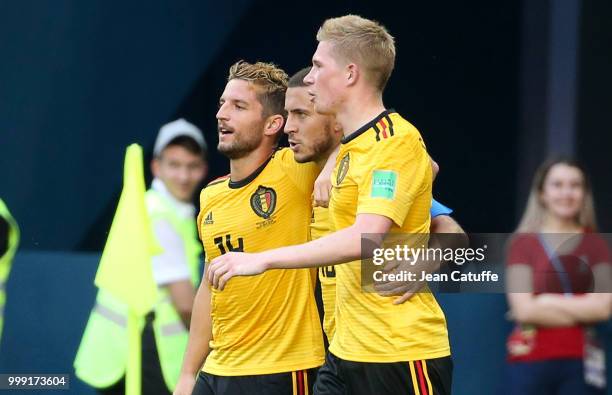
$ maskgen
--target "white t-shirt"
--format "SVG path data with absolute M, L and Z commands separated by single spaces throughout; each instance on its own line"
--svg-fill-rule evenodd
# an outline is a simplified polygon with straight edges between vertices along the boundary
M 188 264 L 183 240 L 178 232 L 168 220 L 157 220 L 152 223 L 154 233 L 160 246 L 163 250 L 162 254 L 157 255 L 152 258 L 153 275 L 158 285 L 162 286 L 174 282 L 185 280 L 189 280 L 191 276 Z M 180 201 L 175 198 L 171 195 L 162 181 L 156 178 L 152 182 L 151 188 L 162 195 L 170 201 L 175 209 L 179 217 L 187 219 L 193 219 L 195 214 L 195 207 L 191 204 Z

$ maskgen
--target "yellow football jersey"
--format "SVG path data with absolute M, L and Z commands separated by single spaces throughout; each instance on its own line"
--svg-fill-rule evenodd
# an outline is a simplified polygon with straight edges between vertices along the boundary
M 334 316 L 336 293 L 336 275 L 335 266 L 318 267 L 318 276 L 321 287 L 321 295 L 324 309 L 323 328 L 329 343 L 332 339 L 335 331 L 335 321 Z M 318 206 L 313 208 L 312 217 L 310 228 L 311 238 L 313 240 L 323 237 L 331 232 L 330 228 L 328 208 Z
M 324 358 L 322 333 L 314 296 L 314 280 L 309 269 L 293 270 L 273 270 L 257 276 L 232 278 L 222 292 L 211 288 L 212 320 L 213 337 L 210 343 L 211 351 L 202 367 L 205 372 L 225 376 L 268 374 L 307 369 L 322 365 Z M 313 163 L 296 164 L 292 150 L 282 148 L 249 177 L 239 182 L 233 182 L 227 177 L 213 182 L 200 193 L 201 210 L 198 217 L 198 227 L 208 261 L 229 251 L 257 252 L 306 242 L 308 238 L 312 187 L 319 170 Z
M 430 160 L 421 137 L 416 128 L 393 111 L 386 111 L 352 134 L 343 139 L 332 178 L 332 192 L 329 211 L 332 230 L 337 231 L 353 224 L 358 214 L 376 214 L 386 216 L 394 221 L 390 233 L 416 234 L 419 245 L 427 243 L 430 221 L 432 174 Z M 419 292 L 402 305 L 392 305 L 393 298 L 380 296 L 374 292 L 362 291 L 361 260 L 336 266 L 336 330 L 330 346 L 330 351 L 342 359 L 360 362 L 392 362 L 427 359 L 449 356 L 450 352 L 446 322 L 442 311 L 431 292 Z

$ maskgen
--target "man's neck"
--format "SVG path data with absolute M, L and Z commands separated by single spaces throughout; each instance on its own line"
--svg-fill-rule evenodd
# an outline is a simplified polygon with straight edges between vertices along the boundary
M 336 149 L 341 143 L 341 139 L 337 135 L 335 138 L 336 143 L 331 146 L 328 150 L 328 151 L 321 155 L 316 159 L 314 161 L 320 169 L 324 168 L 329 158 Z
M 319 168 L 319 169 L 323 169 L 333 150 L 331 150 L 322 155 L 314 161 Z
M 264 162 L 270 158 L 274 151 L 274 148 L 266 147 L 261 147 L 251 152 L 245 157 L 230 160 L 230 180 L 233 182 L 237 182 L 241 181 L 249 176 L 259 168 Z
M 336 120 L 343 127 L 344 136 L 348 136 L 375 118 L 385 110 L 381 95 L 377 94 L 368 96 L 354 95 L 352 100 L 347 101 L 341 110 L 336 115 Z
M 323 157 L 315 161 L 316 165 L 320 168 L 318 169 L 323 169 L 326 163 L 329 158 L 329 155 L 324 155 Z

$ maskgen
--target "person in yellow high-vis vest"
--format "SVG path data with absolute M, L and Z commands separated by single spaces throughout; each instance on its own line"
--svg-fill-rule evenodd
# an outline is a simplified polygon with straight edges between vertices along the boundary
M 182 359 L 188 338 L 188 330 L 195 291 L 200 279 L 200 269 L 199 265 L 201 249 L 195 224 L 195 208 L 192 201 L 197 188 L 207 174 L 206 143 L 199 129 L 182 118 L 163 126 L 160 130 L 154 148 L 154 158 L 151 165 L 154 178 L 151 187 L 146 193 L 146 205 L 157 241 L 163 249 L 162 253 L 152 258 L 153 273 L 160 290 L 160 298 L 154 310 L 147 315 L 142 337 L 142 394 L 170 394 L 178 380 Z M 99 290 L 94 307 L 89 318 L 74 365 L 78 377 L 98 390 L 99 394 L 124 394 L 124 380 L 127 358 L 128 343 L 126 327 L 127 323 L 127 308 L 107 292 Z
M 0 339 L 1 339 L 4 320 L 4 314 L 6 299 L 6 284 L 10 272 L 12 261 L 18 246 L 20 233 L 18 226 L 2 199 L 0 199 Z

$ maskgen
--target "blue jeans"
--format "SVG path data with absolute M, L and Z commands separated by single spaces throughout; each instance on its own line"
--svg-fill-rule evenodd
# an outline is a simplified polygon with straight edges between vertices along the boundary
M 504 386 L 506 395 L 594 395 L 605 394 L 605 390 L 599 390 L 589 386 L 584 382 L 583 367 L 582 359 L 560 359 L 554 360 L 527 362 L 513 362 L 507 364 L 506 378 Z

